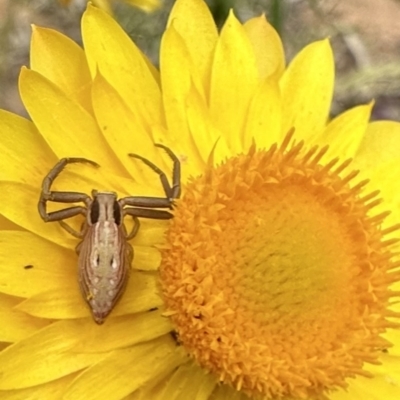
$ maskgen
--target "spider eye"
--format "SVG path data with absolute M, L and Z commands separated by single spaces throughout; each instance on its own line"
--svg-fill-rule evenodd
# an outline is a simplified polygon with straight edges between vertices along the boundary
M 113 207 L 113 212 L 114 220 L 117 225 L 120 225 L 121 221 L 121 211 L 119 203 L 115 199 Z
M 98 223 L 99 215 L 99 203 L 97 198 L 95 197 L 93 200 L 91 207 L 90 216 L 90 220 L 92 224 L 95 224 L 97 221 Z

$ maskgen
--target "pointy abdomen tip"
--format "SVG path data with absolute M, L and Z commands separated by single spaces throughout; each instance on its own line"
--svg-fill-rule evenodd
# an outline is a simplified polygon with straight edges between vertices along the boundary
M 99 325 L 103 324 L 105 320 L 111 312 L 113 308 L 112 303 L 108 301 L 106 302 L 102 302 L 93 298 L 88 302 L 91 310 L 94 321 Z
M 96 323 L 96 324 L 101 325 L 105 322 L 105 320 L 109 313 L 104 313 L 98 314 L 93 313 L 93 318 Z

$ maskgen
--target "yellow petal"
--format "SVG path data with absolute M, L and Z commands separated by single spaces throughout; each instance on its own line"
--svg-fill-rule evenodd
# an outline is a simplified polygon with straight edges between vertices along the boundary
M 381 191 L 381 195 L 384 200 L 383 204 L 376 209 L 380 211 L 391 210 L 392 212 L 385 221 L 388 224 L 394 224 L 399 222 L 400 218 L 400 181 L 398 178 L 400 175 L 400 164 L 399 160 L 400 148 L 400 126 L 399 122 L 384 121 L 370 123 L 354 159 L 353 168 L 361 171 L 361 178 L 370 179 L 368 187 L 368 192 L 377 189 Z
M 63 393 L 70 384 L 77 374 L 75 373 L 59 379 L 40 385 L 23 389 L 8 391 L 0 391 L 0 398 L 7 400 L 36 400 L 40 399 L 53 400 L 60 400 L 60 393 Z
M 0 213 L 16 224 L 44 238 L 56 242 L 58 245 L 72 249 L 76 246 L 76 239 L 72 237 L 63 230 L 59 224 L 55 223 L 44 223 L 37 211 L 37 202 L 39 198 L 39 190 L 28 185 L 11 182 L 0 181 L 0 190 L 4 193 L 13 193 L 13 202 L 10 201 L 0 202 Z M 41 258 L 37 259 L 46 260 L 48 256 L 45 254 L 41 254 Z M 23 207 L 17 208 L 14 204 L 23 204 Z M 26 264 L 31 264 L 29 259 Z
M 186 114 L 192 138 L 195 144 L 195 149 L 199 154 L 203 162 L 201 166 L 197 166 L 190 163 L 184 167 L 188 169 L 189 176 L 197 176 L 203 171 L 210 155 L 211 150 L 214 149 L 214 161 L 216 164 L 221 162 L 228 157 L 229 157 L 230 153 L 226 139 L 215 126 L 210 115 L 210 112 L 205 102 L 203 97 L 198 94 L 196 90 L 192 89 L 186 101 Z
M 215 46 L 216 46 L 218 35 L 214 20 L 205 2 L 200 0 L 177 0 L 171 11 L 168 22 L 168 28 L 172 23 L 176 30 L 180 35 L 185 43 L 191 59 L 201 78 L 202 84 L 207 97 L 209 93 L 211 65 Z
M 35 185 L 40 183 L 43 178 L 43 172 L 42 168 L 49 169 L 55 164 L 56 158 L 41 136 L 32 122 L 14 114 L 0 110 L 0 129 L 1 133 L 0 150 L 0 180 L 12 180 L 23 183 L 27 183 Z M 42 166 L 39 169 L 37 165 Z
M 393 344 L 393 347 L 390 347 L 388 351 L 390 356 L 391 355 L 392 355 L 398 358 L 400 358 L 400 338 L 399 331 L 397 330 L 393 329 L 389 330 L 383 335 L 385 339 L 386 339 L 391 343 Z M 397 310 L 395 311 L 399 311 L 399 304 L 397 304 Z M 395 289 L 399 290 L 398 288 Z M 394 307 L 390 307 L 393 308 L 394 310 Z
M 282 41 L 274 28 L 266 20 L 265 15 L 250 19 L 244 25 L 247 34 L 253 46 L 261 79 L 273 75 L 274 79 L 280 79 L 285 67 L 285 59 Z
M 126 291 L 113 312 L 114 316 L 147 311 L 155 308 L 162 307 L 163 302 L 158 292 L 158 275 L 156 274 L 142 273 L 144 272 L 133 271 L 130 277 Z M 163 321 L 159 321 L 159 327 L 162 328 L 166 326 Z
M 160 397 L 162 399 L 183 398 L 201 400 L 207 400 L 213 391 L 217 383 L 217 379 L 211 374 L 206 374 L 203 369 L 191 362 L 180 366 L 169 380 Z
M 389 355 L 384 355 L 381 357 L 382 365 L 372 365 L 367 368 L 374 374 L 373 379 L 358 376 L 356 379 L 349 380 L 349 386 L 347 391 L 340 391 L 332 393 L 329 397 L 330 400 L 352 400 L 357 399 L 380 400 L 387 399 L 394 400 L 399 397 L 400 367 L 400 358 Z M 368 397 L 365 396 L 368 392 Z
M 167 318 L 163 317 L 160 311 L 154 311 L 137 314 L 121 317 L 116 317 L 113 312 L 108 318 L 106 323 L 100 327 L 94 323 L 89 309 L 84 303 L 80 296 L 75 296 L 75 293 L 70 293 L 76 299 L 81 300 L 82 307 L 75 308 L 75 313 L 63 312 L 62 307 L 68 307 L 72 303 L 51 301 L 47 313 L 43 312 L 46 306 L 43 302 L 39 305 L 39 295 L 32 301 L 28 300 L 21 305 L 18 309 L 33 313 L 44 314 L 43 318 L 57 318 L 60 316 L 67 319 L 82 314 L 81 324 L 86 330 L 82 335 L 80 342 L 74 346 L 73 351 L 77 353 L 105 353 L 119 348 L 123 348 L 164 335 L 172 330 L 171 321 Z M 58 313 L 54 306 L 60 306 Z M 103 337 L 107 337 L 107 341 L 102 340 Z M 44 295 L 41 300 L 45 299 Z
M 145 230 L 146 233 L 140 237 L 134 239 L 132 243 L 134 247 L 134 254 L 133 267 L 138 270 L 143 271 L 153 271 L 157 270 L 160 264 L 161 260 L 161 255 L 159 251 L 154 246 L 160 243 L 164 239 L 159 239 L 164 237 L 164 233 L 168 225 L 164 223 L 163 226 L 148 225 L 147 230 L 141 223 L 141 229 Z M 149 232 L 153 232 L 152 234 L 148 235 Z M 138 244 L 143 242 L 143 245 Z M 150 235 L 153 239 L 149 238 Z M 147 241 L 141 240 L 143 239 Z
M 49 145 L 59 158 L 75 156 L 91 159 L 117 172 L 123 171 L 123 167 L 111 150 L 101 133 L 94 118 L 84 109 L 48 80 L 36 72 L 23 68 L 20 77 L 20 92 L 25 106 L 34 122 Z
M 25 183 L 39 188 L 45 176 L 57 162 L 57 158 L 38 131 L 33 123 L 19 116 L 0 110 L 0 129 L 3 135 L 0 145 L 0 151 L 2 155 L 0 159 L 0 180 L 4 180 Z M 55 186 L 62 181 L 68 182 L 68 187 L 62 188 L 66 190 L 87 191 L 89 194 L 93 187 L 100 188 L 102 184 L 108 190 L 112 189 L 125 195 L 148 188 L 154 182 L 153 186 L 159 189 L 160 185 L 156 173 L 152 172 L 153 179 L 146 182 L 141 186 L 133 185 L 132 179 L 119 178 L 107 176 L 103 168 L 97 169 L 92 167 L 88 169 L 85 164 L 75 164 L 67 167 L 56 181 Z M 86 179 L 83 180 L 75 175 L 71 176 L 70 171 L 76 170 L 79 175 L 86 175 Z M 162 149 L 158 152 L 163 154 Z M 127 160 L 133 164 L 132 160 Z
M 66 286 L 75 286 L 77 281 L 75 277 L 76 273 L 76 265 L 77 259 L 73 252 L 60 247 L 29 232 L 21 231 L 0 231 L 0 246 L 2 250 L 0 252 L 0 288 L 1 292 L 16 296 L 25 297 L 29 297 L 41 293 L 43 289 L 48 290 L 60 291 Z M 55 229 L 58 224 L 47 224 L 42 223 L 47 227 L 53 225 Z M 21 252 L 21 244 L 22 244 L 25 251 Z M 25 268 L 27 265 L 32 267 Z
M 121 399 L 142 386 L 148 381 L 153 380 L 159 376 L 165 376 L 166 373 L 176 368 L 183 360 L 181 353 L 175 350 L 176 347 L 170 338 L 166 337 L 129 348 L 120 350 L 116 350 L 113 352 L 101 362 L 88 369 L 77 378 L 72 384 L 68 391 L 64 394 L 63 399 L 68 400 L 74 400 L 78 399 L 93 400 L 103 399 L 112 400 L 117 400 Z
M 131 109 L 137 123 L 141 124 L 151 134 L 152 125 L 163 124 L 160 89 L 146 60 L 141 52 L 112 17 L 98 8 L 89 5 L 82 18 L 82 34 L 86 53 L 92 77 L 94 78 L 98 70 L 117 91 Z
M 283 114 L 282 121 L 283 121 L 282 132 L 283 137 L 293 126 L 295 129 L 296 138 L 307 140 L 313 136 L 321 133 L 326 123 L 332 99 L 334 79 L 334 63 L 332 51 L 328 40 L 314 42 L 303 49 L 293 60 L 283 75 L 280 81 L 282 93 Z
M 69 279 L 64 285 L 57 288 L 51 288 L 55 285 L 43 285 L 41 292 L 20 303 L 16 308 L 30 315 L 43 318 L 54 319 L 91 318 L 90 312 L 83 298 L 79 289 L 76 267 L 73 272 L 69 271 Z M 135 270 L 131 275 L 124 295 L 109 318 L 130 313 L 149 311 L 162 305 L 162 301 L 157 294 L 156 276 L 140 273 Z M 164 329 L 171 329 L 167 319 L 159 319 L 157 327 Z M 160 335 L 169 331 L 160 332 Z M 52 278 L 48 276 L 48 281 Z
M 87 326 L 87 331 L 73 349 L 76 353 L 85 352 L 95 353 L 100 352 L 106 353 L 118 349 L 125 349 L 129 346 L 152 340 L 166 334 L 172 330 L 172 326 L 170 320 L 162 315 L 162 311 L 156 310 L 155 311 L 114 318 L 111 315 L 112 323 L 107 323 L 108 320 L 100 327 L 94 323 L 91 319 L 85 319 L 85 329 Z M 102 340 L 105 336 L 107 340 Z
M 4 217 L 4 216 L 0 214 L 0 226 L 1 230 L 21 230 L 22 228 L 8 219 Z
M 134 6 L 138 7 L 144 11 L 149 12 L 153 11 L 158 8 L 161 7 L 161 1 L 159 0 L 124 0 L 125 2 Z
M 143 218 L 141 221 L 141 228 L 133 240 L 132 243 L 135 249 L 134 266 L 138 269 L 149 270 L 150 266 L 144 260 L 145 256 L 151 259 L 150 263 L 153 264 L 156 260 L 160 260 L 158 252 L 155 247 L 163 243 L 164 241 L 163 237 L 170 221 L 162 220 L 147 219 Z
M 86 339 L 89 328 L 83 319 L 78 321 L 62 321 L 54 323 L 38 331 L 33 335 L 26 338 L 12 345 L 0 353 L 0 390 L 24 388 L 41 384 L 64 376 L 84 368 L 97 362 L 104 358 L 105 354 L 85 353 L 79 353 L 73 351 L 75 345 L 79 344 L 80 341 Z M 94 325 L 92 321 L 89 322 Z
M 101 129 L 109 144 L 115 153 L 124 163 L 131 176 L 134 180 L 142 183 L 155 181 L 158 183 L 157 175 L 149 168 L 136 161 L 129 158 L 128 153 L 146 154 L 146 158 L 153 160 L 158 166 L 161 158 L 162 151 L 154 146 L 153 140 L 147 131 L 138 123 L 130 109 L 118 93 L 104 78 L 99 72 L 94 79 L 92 88 L 93 104 L 97 120 Z
M 11 296 L 0 293 L 0 318 L 1 322 L 0 327 L 0 342 L 15 342 L 21 340 L 47 325 L 46 321 L 34 318 L 14 308 L 21 300 Z
M 282 108 L 279 88 L 274 80 L 265 80 L 265 82 L 261 85 L 259 87 L 251 101 L 246 123 L 245 148 L 249 147 L 253 139 L 254 139 L 259 148 L 268 148 L 274 143 L 278 142 L 280 138 L 282 122 Z
M 86 109 L 90 113 L 92 113 L 91 97 L 90 90 L 91 78 L 84 51 L 77 44 L 67 37 L 56 31 L 51 29 L 41 28 L 33 26 L 31 45 L 31 58 L 30 63 L 31 69 L 39 73 L 58 86 L 66 95 Z
M 187 106 L 187 98 L 192 89 L 197 91 L 203 100 L 206 98 L 202 89 L 199 76 L 191 61 L 185 44 L 180 36 L 176 31 L 172 25 L 165 33 L 162 40 L 160 57 L 162 82 L 163 82 L 163 97 L 169 133 L 168 138 L 174 147 L 178 147 L 178 152 L 182 149 L 188 149 L 193 151 L 186 156 L 190 159 L 190 164 L 194 163 L 196 168 L 200 169 L 204 166 L 204 162 L 196 151 L 196 147 L 193 141 L 193 136 L 189 129 L 186 112 Z
M 233 154 L 242 151 L 244 138 L 244 126 L 250 102 L 259 83 L 259 75 L 255 56 L 252 45 L 243 27 L 231 12 L 222 30 L 216 49 L 213 65 L 210 96 L 210 106 L 211 116 L 217 127 L 222 133 L 226 140 L 230 149 Z
M 236 390 L 230 386 L 225 384 L 222 384 L 217 386 L 209 400 L 222 400 L 220 399 L 227 400 L 248 400 L 246 395 L 241 392 Z M 313 399 L 306 399 L 309 400 L 315 400 Z
M 310 146 L 316 144 L 322 146 L 329 144 L 329 150 L 327 154 L 328 157 L 335 157 L 337 156 L 343 159 L 352 158 L 359 147 L 364 136 L 368 125 L 373 103 L 366 105 L 357 106 L 339 115 L 328 124 L 323 134 L 311 139 Z
M 74 276 L 74 282 L 69 282 L 60 288 L 48 290 L 46 286 L 42 286 L 42 290 L 37 294 L 22 302 L 17 307 L 17 309 L 35 317 L 51 319 L 66 319 L 90 317 L 90 312 L 86 305 L 84 300 L 79 290 L 77 276 Z M 70 274 L 71 278 L 73 275 L 71 272 Z

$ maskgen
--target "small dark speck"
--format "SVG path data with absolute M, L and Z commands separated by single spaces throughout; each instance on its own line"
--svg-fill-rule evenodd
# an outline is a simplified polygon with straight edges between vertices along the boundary
M 383 353 L 388 353 L 388 349 L 386 348 L 385 348 L 381 350 Z
M 25 268 L 23 269 L 31 269 L 35 267 L 32 265 L 27 265 L 23 267 Z
M 180 345 L 179 337 L 178 333 L 174 330 L 170 332 L 170 334 L 171 336 L 178 346 Z
M 158 307 L 154 307 L 154 308 L 149 309 L 149 313 L 150 312 L 158 310 Z
M 108 129 L 108 127 L 107 126 L 103 126 L 103 129 L 104 131 Z

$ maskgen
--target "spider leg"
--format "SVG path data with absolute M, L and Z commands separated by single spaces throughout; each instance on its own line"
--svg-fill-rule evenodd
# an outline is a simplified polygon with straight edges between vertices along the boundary
M 134 224 L 131 231 L 128 233 L 126 232 L 126 240 L 129 240 L 136 236 L 137 232 L 138 232 L 140 227 L 140 223 L 139 219 L 135 216 L 129 213 L 126 213 L 125 211 L 130 209 L 127 209 L 123 211 L 125 217 L 126 214 L 127 215 L 133 216 L 132 217 Z M 126 231 L 126 229 L 124 230 Z
M 163 198 L 143 196 L 128 196 L 123 198 L 118 201 L 122 209 L 125 206 L 139 207 L 156 208 L 171 208 L 172 204 L 172 200 L 168 198 Z
M 129 215 L 133 217 L 142 218 L 156 219 L 161 220 L 171 219 L 173 216 L 170 212 L 162 210 L 151 209 L 141 208 L 131 207 L 133 208 L 125 208 L 123 212 L 124 212 L 124 215 Z
M 87 163 L 92 165 L 93 166 L 98 167 L 100 166 L 96 163 L 90 160 L 83 158 L 63 158 L 54 166 L 46 176 L 43 181 L 42 186 L 42 192 L 46 193 L 50 193 L 50 188 L 52 184 L 57 177 L 65 167 L 67 164 L 76 163 Z
M 181 165 L 180 161 L 176 155 L 169 148 L 164 145 L 157 143 L 159 144 L 155 144 L 156 147 L 162 148 L 166 152 L 173 162 L 173 168 L 171 198 L 173 199 L 177 199 L 180 197 L 181 191 L 181 182 L 180 184 L 181 176 Z
M 86 208 L 82 206 L 74 206 L 76 207 L 71 207 L 61 210 L 48 213 L 46 212 L 44 215 L 40 214 L 42 218 L 45 222 L 49 222 L 58 221 L 76 216 L 80 214 L 86 216 Z M 39 211 L 40 213 L 40 209 L 39 207 Z
M 84 235 L 82 229 L 80 232 L 74 229 L 69 225 L 62 220 L 60 220 L 58 221 L 62 228 L 64 229 L 73 236 L 77 238 L 82 239 Z
M 51 191 L 51 185 L 67 164 L 80 162 L 84 163 L 88 163 L 94 166 L 99 166 L 95 162 L 82 158 L 62 158 L 45 177 L 42 184 L 42 188 L 38 204 L 38 210 L 40 215 L 45 222 L 54 221 L 72 217 L 79 214 L 83 214 L 86 215 L 86 208 L 81 206 L 72 207 L 62 210 L 48 213 L 46 206 L 47 201 L 66 203 L 84 202 L 87 206 L 90 203 L 91 199 L 87 194 L 76 192 L 61 192 Z
M 172 188 L 170 185 L 167 178 L 165 173 L 158 167 L 153 163 L 147 159 L 137 154 L 129 153 L 128 155 L 133 158 L 139 159 L 148 166 L 159 175 L 161 183 L 163 187 L 166 197 L 172 201 L 172 199 L 179 198 L 181 190 L 180 181 L 180 162 L 176 155 L 167 147 L 161 144 L 155 144 L 155 146 L 162 148 L 165 150 L 174 163 L 173 168 L 173 177 Z

